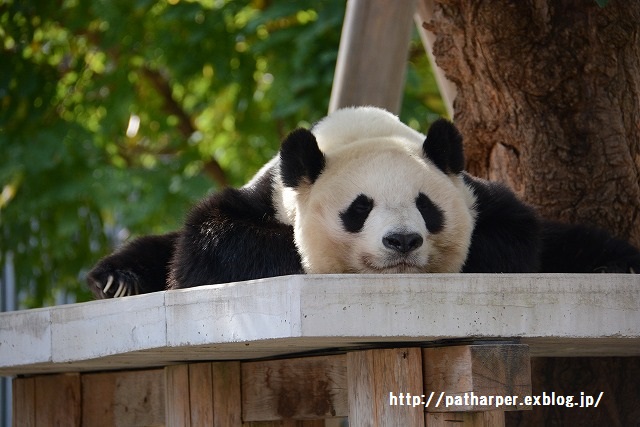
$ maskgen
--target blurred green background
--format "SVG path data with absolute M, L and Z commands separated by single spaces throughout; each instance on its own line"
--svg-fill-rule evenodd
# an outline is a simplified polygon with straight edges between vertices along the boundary
M 106 0 L 4 1 L 0 6 L 0 269 L 14 270 L 20 308 L 91 299 L 83 278 L 92 265 L 124 240 L 140 234 L 162 233 L 179 227 L 190 204 L 224 185 L 241 185 L 276 152 L 283 135 L 298 126 L 307 126 L 326 115 L 346 4 L 345 0 L 255 1 Z M 430 122 L 446 113 L 423 48 L 414 30 L 401 119 L 423 132 Z

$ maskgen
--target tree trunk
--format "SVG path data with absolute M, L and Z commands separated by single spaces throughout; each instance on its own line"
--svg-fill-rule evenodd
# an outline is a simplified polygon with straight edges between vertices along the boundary
M 506 183 L 546 218 L 600 226 L 640 247 L 640 2 L 610 0 L 606 7 L 600 9 L 594 0 L 420 0 L 426 3 L 435 2 L 433 19 L 425 26 L 437 36 L 433 49 L 436 61 L 457 88 L 454 110 L 455 121 L 464 136 L 468 170 L 473 174 Z M 568 359 L 536 359 L 532 367 L 535 395 L 544 392 L 573 393 L 578 400 L 580 392 L 604 392 L 599 408 L 583 409 L 550 406 L 508 415 L 508 425 L 585 425 L 638 425 L 640 393 L 640 358 Z
M 543 216 L 568 222 L 597 225 L 640 245 L 640 2 L 610 1 L 606 7 L 600 9 L 594 0 L 554 0 L 492 1 L 436 0 L 436 9 L 429 29 L 437 35 L 433 50 L 438 64 L 457 88 L 458 94 L 454 106 L 456 123 L 465 137 L 469 172 L 479 176 L 506 182 L 525 200 L 537 207 Z

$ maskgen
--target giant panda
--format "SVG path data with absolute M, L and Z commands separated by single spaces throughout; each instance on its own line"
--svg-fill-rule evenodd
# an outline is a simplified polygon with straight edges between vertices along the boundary
M 436 121 L 425 136 L 402 123 L 395 115 L 373 106 L 337 110 L 309 129 L 297 129 L 286 137 L 277 156 L 269 162 L 243 188 L 225 189 L 204 199 L 189 212 L 182 229 L 165 235 L 141 237 L 101 260 L 88 275 L 88 283 L 95 296 L 100 298 L 119 297 L 155 291 L 302 273 L 443 273 L 466 272 L 508 273 L 545 272 L 640 272 L 640 253 L 628 243 L 591 228 L 564 225 L 541 220 L 533 209 L 521 201 L 506 187 L 465 173 L 462 137 L 453 124 L 443 119 Z

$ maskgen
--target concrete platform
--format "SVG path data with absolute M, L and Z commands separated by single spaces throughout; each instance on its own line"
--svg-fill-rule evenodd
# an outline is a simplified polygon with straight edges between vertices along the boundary
M 530 344 L 531 356 L 640 356 L 640 275 L 528 275 L 439 274 L 435 275 L 313 275 L 291 276 L 165 292 L 117 299 L 0 314 L 0 376 L 49 372 L 94 371 L 159 366 L 201 360 L 244 360 L 307 352 L 328 352 L 348 348 L 395 342 L 409 342 L 427 346 L 444 342 L 502 340 Z

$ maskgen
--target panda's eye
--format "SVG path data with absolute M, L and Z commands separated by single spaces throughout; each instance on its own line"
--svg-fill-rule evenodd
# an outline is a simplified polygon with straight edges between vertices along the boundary
M 431 233 L 438 233 L 444 228 L 444 215 L 441 209 L 427 196 L 423 193 L 419 193 L 415 201 L 417 209 L 418 209 L 424 219 L 427 230 Z
M 356 213 L 361 214 L 368 214 L 372 210 L 373 206 L 373 200 L 365 195 L 361 193 L 351 204 L 348 209 L 349 209 Z
M 355 233 L 360 232 L 368 216 L 374 206 L 374 200 L 363 194 L 359 194 L 352 202 L 349 207 L 340 213 L 340 217 L 344 227 L 348 232 Z

